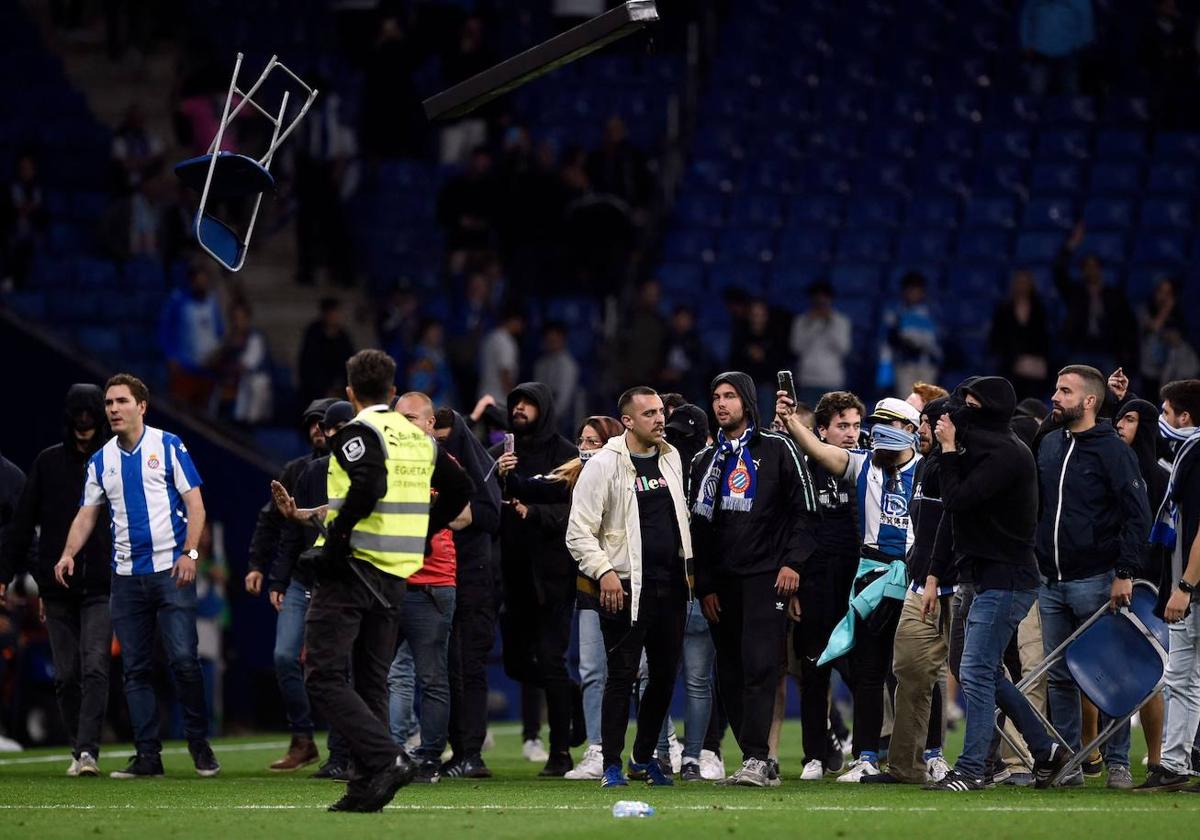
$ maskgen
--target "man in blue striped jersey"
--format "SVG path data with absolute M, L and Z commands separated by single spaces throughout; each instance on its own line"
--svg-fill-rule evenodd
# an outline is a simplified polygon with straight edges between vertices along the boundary
M 96 524 L 101 505 L 106 505 L 111 516 L 113 572 L 110 608 L 113 626 L 122 650 L 125 689 L 137 752 L 125 769 L 111 773 L 115 779 L 163 776 L 152 663 L 156 623 L 182 700 L 185 733 L 197 773 L 203 777 L 215 776 L 220 768 L 207 741 L 208 716 L 197 648 L 195 584 L 198 542 L 206 520 L 198 473 L 185 446 L 176 435 L 144 425 L 149 393 L 143 382 L 128 374 L 117 374 L 105 386 L 105 412 L 115 436 L 89 459 L 82 499 L 54 574 L 63 586 L 75 570 L 75 557 Z

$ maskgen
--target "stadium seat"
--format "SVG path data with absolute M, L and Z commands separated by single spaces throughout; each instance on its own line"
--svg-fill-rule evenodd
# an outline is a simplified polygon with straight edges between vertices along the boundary
M 993 261 L 998 261 L 1006 258 L 1009 253 L 1010 243 L 1010 234 L 1004 231 L 991 229 L 966 230 L 959 234 L 955 255 L 959 259 L 979 259 Z
M 1072 194 L 1081 191 L 1083 184 L 1083 167 L 1077 163 L 1063 161 L 1050 163 L 1038 162 L 1033 168 L 1030 183 L 1030 188 L 1034 193 L 1043 194 Z
M 958 225 L 958 200 L 952 195 L 916 195 L 909 203 L 905 219 L 906 225 L 910 227 L 931 227 L 952 228 Z
M 1010 229 L 1016 226 L 1017 210 L 1017 204 L 1014 198 L 1007 196 L 1000 197 L 974 197 L 966 203 L 965 210 L 964 226 L 969 229 L 974 228 L 991 228 Z
M 1127 240 L 1123 234 L 1114 232 L 1087 231 L 1083 241 L 1076 252 L 1078 257 L 1082 257 L 1088 254 L 1095 254 L 1105 263 L 1121 263 L 1126 259 L 1127 251 Z
M 1006 289 L 1005 271 L 1001 266 L 973 261 L 968 263 L 954 265 L 948 270 L 946 289 L 951 299 L 971 301 L 977 299 L 987 300 L 994 299 L 1002 295 Z
M 759 229 L 727 229 L 720 233 L 717 246 L 717 261 L 721 263 L 738 262 L 769 262 L 774 259 L 775 253 L 774 235 L 772 231 Z
M 691 229 L 672 230 L 667 236 L 664 248 L 664 255 L 667 259 L 679 262 L 711 262 L 715 257 L 715 246 L 713 234 L 707 230 Z
M 732 288 L 739 289 L 753 295 L 761 295 L 765 289 L 765 272 L 761 263 L 748 262 L 744 263 L 724 263 L 713 266 L 709 272 L 708 279 L 710 291 L 719 292 Z
M 901 220 L 901 207 L 899 199 L 887 196 L 868 196 L 856 197 L 849 202 L 847 225 L 853 227 L 897 227 Z
M 803 228 L 790 228 L 780 232 L 778 247 L 778 261 L 786 266 L 798 261 L 807 262 L 828 260 L 832 255 L 832 237 L 827 228 L 815 226 Z
M 1086 203 L 1084 208 L 1083 219 L 1088 227 L 1096 230 L 1125 229 L 1132 226 L 1134 213 L 1133 208 L 1133 202 L 1124 199 L 1114 198 L 1092 198 Z
M 983 130 L 981 137 L 979 151 L 981 160 L 996 162 L 1014 160 L 1027 160 L 1031 158 L 1033 149 L 1032 134 L 1028 129 L 1019 128 Z
M 655 274 L 660 283 L 664 295 L 672 298 L 687 299 L 694 295 L 702 294 L 705 288 L 705 270 L 703 266 L 694 262 L 666 263 L 660 265 Z
M 1074 226 L 1077 220 L 1076 205 L 1074 200 L 1070 198 L 1034 197 L 1026 204 L 1021 225 L 1028 230 L 1051 229 L 1069 229 Z
M 1096 143 L 1096 157 L 1101 160 L 1123 161 L 1136 160 L 1146 155 L 1146 135 L 1141 131 L 1118 129 L 1104 129 L 1097 134 Z
M 1200 162 L 1200 134 L 1177 132 L 1164 132 L 1156 135 L 1154 147 L 1154 155 L 1156 160 L 1188 162 L 1195 163 Z
M 782 226 L 784 219 L 783 209 L 780 199 L 777 195 L 748 193 L 735 196 L 732 202 L 729 219 L 731 224 L 744 227 L 759 227 L 774 228 Z
M 1034 231 L 1021 233 L 1017 238 L 1016 247 L 1014 257 L 1019 263 L 1046 262 L 1053 260 L 1062 246 L 1064 237 L 1061 233 L 1043 232 Z
M 850 263 L 836 263 L 831 268 L 829 278 L 837 296 L 839 308 L 847 307 L 855 298 L 872 300 L 883 291 L 883 275 L 881 267 L 876 264 Z
M 1167 194 L 1194 195 L 1197 189 L 1197 166 L 1177 162 L 1156 164 L 1150 167 L 1147 177 L 1146 188 L 1150 193 Z
M 1134 248 L 1133 258 L 1136 263 L 1169 264 L 1182 264 L 1187 261 L 1189 246 L 1187 236 L 1161 231 L 1143 231 L 1138 234 Z
M 896 255 L 898 261 L 908 263 L 940 262 L 949 256 L 950 235 L 944 230 L 906 230 L 900 234 Z
M 1127 194 L 1137 192 L 1141 185 L 1141 174 L 1139 165 L 1128 163 L 1106 162 L 1098 162 L 1092 167 L 1090 182 L 1090 187 L 1093 192 L 1099 194 L 1112 195 Z
M 1140 223 L 1143 228 L 1167 228 L 1183 230 L 1192 228 L 1196 221 L 1192 203 L 1188 199 L 1180 198 L 1148 198 L 1141 204 Z
M 840 223 L 845 201 L 842 197 L 834 195 L 802 195 L 794 197 L 788 204 L 788 227 L 793 228 L 814 225 L 826 226 Z
M 691 191 L 681 195 L 677 205 L 679 209 L 680 219 L 684 224 L 690 227 L 719 227 L 725 223 L 725 217 L 726 197 L 720 193 L 704 191 Z

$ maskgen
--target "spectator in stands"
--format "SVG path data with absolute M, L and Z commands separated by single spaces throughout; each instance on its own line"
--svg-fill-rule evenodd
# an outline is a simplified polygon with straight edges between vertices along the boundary
M 399 18 L 389 14 L 380 21 L 378 35 L 373 53 L 367 58 L 361 106 L 361 136 L 364 153 L 374 158 L 423 157 L 427 150 L 428 126 L 413 79 L 417 57 L 423 54 L 409 43 Z
M 1072 95 L 1077 92 L 1081 52 L 1095 40 L 1092 0 L 1025 0 L 1021 10 L 1019 25 L 1020 44 L 1023 54 L 1029 92 L 1036 96 L 1051 95 Z
M 478 348 L 494 326 L 494 311 L 487 277 L 482 271 L 472 270 L 466 274 L 461 293 L 454 296 L 447 326 L 447 351 L 453 377 L 459 394 L 470 395 L 478 393 L 479 363 Z
M 579 413 L 578 398 L 581 394 L 579 387 L 579 365 L 572 356 L 567 341 L 567 330 L 564 323 L 552 320 L 544 326 L 542 340 L 542 355 L 534 362 L 533 375 L 536 381 L 546 383 L 552 391 L 556 406 L 561 406 L 561 412 L 564 417 L 574 417 Z
M 622 320 L 617 343 L 621 385 L 656 380 L 662 368 L 667 339 L 667 325 L 659 310 L 661 299 L 661 288 L 657 281 L 651 280 L 644 283 L 638 288 L 633 305 Z
M 507 395 L 515 388 L 521 370 L 519 339 L 525 330 L 525 315 L 517 305 L 510 304 L 500 322 L 488 335 L 480 347 L 479 358 L 480 379 L 479 396 L 491 396 L 497 404 L 502 404 Z
M 297 265 L 297 283 L 310 286 L 314 281 L 314 272 L 321 265 L 326 266 L 333 282 L 342 287 L 351 287 L 354 282 L 354 267 L 350 234 L 343 203 L 353 183 L 350 168 L 357 151 L 357 139 L 353 130 L 342 118 L 342 101 L 336 92 L 329 91 L 325 80 L 315 77 L 308 81 L 322 93 L 306 116 L 293 141 L 295 150 L 295 173 Z
M 486 43 L 484 21 L 479 15 L 471 15 L 464 20 L 455 46 L 442 57 L 442 72 L 444 87 L 449 87 L 488 69 L 497 62 L 496 56 Z M 487 119 L 496 116 L 496 105 L 485 105 L 465 117 L 448 124 L 441 130 L 439 158 L 441 165 L 452 165 L 461 163 L 471 151 L 487 141 Z
M 492 154 L 485 146 L 478 146 L 472 152 L 464 172 L 448 181 L 438 197 L 437 218 L 446 233 L 448 251 L 476 251 L 488 248 L 493 244 L 496 223 L 501 211 L 501 198 L 494 175 Z
M 1100 260 L 1094 253 L 1085 255 L 1081 264 L 1081 278 L 1073 281 L 1070 275 L 1070 264 L 1086 233 L 1085 225 L 1080 221 L 1069 236 L 1054 262 L 1054 281 L 1066 310 L 1062 334 L 1067 353 L 1073 361 L 1103 370 L 1112 370 L 1119 366 L 1137 370 L 1138 347 L 1136 323 L 1124 293 L 1117 287 L 1106 285 Z
M 926 405 L 936 399 L 948 397 L 948 392 L 943 387 L 918 381 L 913 383 L 911 392 L 905 401 L 920 412 L 924 411 Z
M 1180 336 L 1187 330 L 1178 301 L 1178 282 L 1172 278 L 1164 278 L 1156 284 L 1151 298 L 1138 311 L 1141 344 L 1140 371 L 1142 379 L 1140 390 L 1145 393 L 1158 394 L 1160 384 L 1175 378 L 1190 378 L 1191 374 L 1180 376 L 1164 376 L 1163 372 L 1181 343 L 1186 344 Z
M 710 379 L 713 366 L 712 356 L 704 346 L 695 327 L 695 312 L 690 306 L 676 306 L 669 321 L 663 367 L 659 378 L 665 385 L 690 398 L 702 393 L 706 382 Z
M 1048 390 L 1048 374 L 1050 334 L 1045 308 L 1037 292 L 1032 273 L 1027 269 L 1020 269 L 1013 273 L 1009 298 L 995 305 L 989 337 L 989 349 L 997 364 L 999 374 L 1010 380 L 1019 399 L 1032 396 L 1043 397 Z
M 420 303 L 415 292 L 403 283 L 391 290 L 386 299 L 376 310 L 376 330 L 380 346 L 395 359 L 399 370 L 405 370 L 409 364 L 421 324 Z
M 729 365 L 749 375 L 756 384 L 759 414 L 763 418 L 773 417 L 777 387 L 777 372 L 786 355 L 779 333 L 773 328 L 771 311 L 766 302 L 756 298 L 750 302 L 747 312 L 746 330 L 742 339 L 734 342 L 730 354 Z
M 884 339 L 883 354 L 885 359 L 890 359 L 893 371 L 895 391 L 902 394 L 909 393 L 915 381 L 933 382 L 937 380 L 942 356 L 937 326 L 927 301 L 927 280 L 920 272 L 910 271 L 901 278 L 901 300 L 899 306 L 886 310 L 883 317 Z
M 845 360 L 851 350 L 852 332 L 850 318 L 833 308 L 834 288 L 827 282 L 812 283 L 808 290 L 809 309 L 795 318 L 791 327 L 790 348 L 796 359 L 798 400 L 816 406 L 824 393 L 840 390 L 846 386 Z
M 141 105 L 134 103 L 129 106 L 121 123 L 114 133 L 111 152 L 116 191 L 120 194 L 135 189 L 147 178 L 157 173 L 163 165 L 164 145 L 162 138 L 156 133 L 147 128 Z
M 645 208 L 649 202 L 651 181 L 643 153 L 630 142 L 624 120 L 618 115 L 613 115 L 606 122 L 601 145 L 587 157 L 587 172 L 592 187 L 596 192 L 616 196 L 635 209 Z
M 253 324 L 251 308 L 246 300 L 237 300 L 231 305 L 229 313 L 229 328 L 216 352 L 214 363 L 218 380 L 217 415 L 223 419 L 250 426 L 265 423 L 272 418 L 274 406 L 273 401 L 270 352 L 265 335 Z
M 319 302 L 319 317 L 307 326 L 302 340 L 298 365 L 299 394 L 301 401 L 307 402 L 324 397 L 343 398 L 346 384 L 345 363 L 355 353 L 354 345 L 344 325 L 344 315 L 341 301 L 328 296 Z
M 413 391 L 425 394 L 435 404 L 448 404 L 456 401 L 456 393 L 445 351 L 444 327 L 441 322 L 434 319 L 426 319 L 420 328 L 418 340 L 412 351 L 412 360 L 407 369 L 408 387 Z
M 176 289 L 165 301 L 159 320 L 159 344 L 167 364 L 168 390 L 171 396 L 193 410 L 207 413 L 215 381 L 211 365 L 225 333 L 225 327 L 218 295 L 213 286 L 211 274 L 205 264 L 196 261 L 190 269 L 186 288 Z
M 37 169 L 37 162 L 32 153 L 26 152 L 17 159 L 15 175 L 0 203 L 0 288 L 8 289 L 21 286 L 28 277 L 35 254 L 47 225 L 48 217 L 43 204 L 44 198 Z

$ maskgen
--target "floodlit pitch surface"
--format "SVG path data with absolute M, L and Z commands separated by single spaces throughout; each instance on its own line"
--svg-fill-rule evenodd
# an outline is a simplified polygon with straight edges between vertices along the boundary
M 450 781 L 404 788 L 384 813 L 372 815 L 331 814 L 323 809 L 343 793 L 339 784 L 308 779 L 312 767 L 295 775 L 272 774 L 263 768 L 284 749 L 287 739 L 279 734 L 214 742 L 223 770 L 217 779 L 196 778 L 183 745 L 172 742 L 164 759 L 168 776 L 154 780 L 69 779 L 63 775 L 67 762 L 62 749 L 0 755 L 0 839 L 97 837 L 212 838 L 281 838 L 398 836 L 440 839 L 470 835 L 485 838 L 631 837 L 876 838 L 1055 838 L 1140 838 L 1193 836 L 1200 821 L 1200 794 L 1139 794 L 1105 790 L 1102 777 L 1077 790 L 1043 791 L 1007 788 L 967 794 L 936 793 L 907 788 L 800 781 L 800 726 L 788 723 L 783 756 L 784 784 L 778 789 L 725 789 L 704 782 L 657 790 L 640 783 L 605 791 L 597 783 L 537 779 L 537 766 L 521 760 L 519 738 L 512 726 L 499 728 L 496 747 L 484 756 L 498 778 L 480 781 Z M 613 819 L 610 806 L 619 799 L 643 799 L 658 808 L 658 815 L 645 819 Z M 105 773 L 123 766 L 130 749 L 107 747 L 100 766 Z M 1140 730 L 1134 731 L 1136 781 L 1143 779 Z

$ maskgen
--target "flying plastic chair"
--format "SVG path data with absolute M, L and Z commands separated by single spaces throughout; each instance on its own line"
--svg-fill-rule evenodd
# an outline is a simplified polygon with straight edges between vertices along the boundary
M 175 172 L 182 182 L 201 194 L 193 231 L 201 247 L 226 269 L 235 273 L 244 265 L 263 193 L 275 188 L 275 180 L 269 171 L 275 153 L 309 110 L 318 93 L 274 56 L 248 91 L 241 90 L 237 84 L 244 55 L 239 52 L 236 61 L 220 122 L 215 137 L 206 154 L 185 160 L 176 165 Z M 220 150 L 226 128 L 247 104 L 252 105 L 273 125 L 271 141 L 264 155 L 259 160 L 243 154 Z M 285 73 L 306 91 L 306 98 L 298 113 L 284 126 L 289 92 L 284 90 L 276 115 L 263 108 L 253 97 L 276 68 Z M 243 236 L 208 211 L 209 199 L 247 198 L 253 196 L 254 204 Z M 235 94 L 241 99 L 231 110 Z

